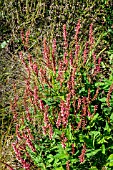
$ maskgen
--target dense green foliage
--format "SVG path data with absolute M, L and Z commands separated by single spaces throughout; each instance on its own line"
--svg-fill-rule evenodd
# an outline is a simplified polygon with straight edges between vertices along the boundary
M 78 169 L 83 168 L 87 169 L 92 166 L 92 168 L 102 169 L 104 166 L 107 167 L 112 168 L 112 130 L 113 117 L 111 113 L 113 112 L 112 107 L 113 100 L 112 95 L 110 99 L 111 107 L 106 101 L 107 95 L 113 80 L 113 23 L 112 17 L 113 13 L 112 8 L 112 1 L 108 0 L 94 1 L 80 1 L 60 0 L 56 1 L 40 0 L 39 1 L 21 0 L 15 1 L 1 0 L 0 4 L 1 14 L 0 12 L 1 17 L 0 24 L 1 22 L 0 32 L 1 36 L 0 43 L 1 54 L 0 67 L 0 77 L 1 81 L 0 86 L 0 110 L 1 114 L 0 118 L 1 130 L 2 152 L 1 159 L 3 163 L 7 163 L 11 157 L 10 165 L 14 166 L 15 159 L 10 156 L 13 152 L 11 147 L 9 147 L 11 140 L 16 137 L 15 130 L 15 126 L 16 122 L 13 122 L 13 116 L 10 110 L 10 102 L 14 96 L 13 91 L 16 88 L 12 88 L 13 83 L 16 83 L 17 87 L 17 94 L 19 95 L 18 108 L 16 111 L 20 113 L 20 119 L 24 113 L 23 105 L 22 101 L 23 101 L 24 82 L 23 77 L 25 74 L 24 65 L 23 68 L 19 60 L 19 51 L 23 51 L 25 61 L 27 62 L 28 53 L 31 53 L 34 62 L 38 63 L 38 70 L 42 64 L 43 39 L 46 37 L 48 46 L 50 49 L 50 56 L 52 51 L 52 39 L 56 37 L 57 49 L 56 55 L 57 59 L 57 63 L 63 57 L 64 53 L 63 26 L 65 23 L 68 35 L 67 40 L 69 46 L 67 50 L 69 56 L 71 51 L 74 56 L 75 44 L 74 36 L 75 34 L 75 27 L 80 18 L 81 24 L 81 29 L 79 33 L 78 43 L 80 44 L 79 63 L 76 78 L 79 84 L 75 89 L 77 94 L 75 98 L 77 103 L 79 97 L 86 96 L 88 95 L 88 89 L 91 88 L 91 98 L 95 95 L 96 90 L 98 86 L 100 87 L 98 97 L 89 107 L 90 112 L 93 113 L 93 109 L 94 105 L 99 104 L 96 114 L 93 118 L 87 118 L 88 123 L 85 130 L 81 129 L 73 132 L 70 125 L 64 131 L 67 135 L 68 141 L 66 145 L 66 152 L 61 149 L 60 140 L 55 136 L 60 136 L 60 131 L 55 130 L 56 128 L 53 122 L 57 119 L 51 116 L 50 119 L 56 134 L 53 138 L 53 142 L 47 137 L 39 137 L 40 141 L 37 145 L 38 134 L 40 136 L 41 131 L 40 127 L 38 133 L 33 133 L 38 129 L 34 127 L 32 132 L 35 137 L 36 149 L 41 151 L 37 162 L 34 160 L 37 155 L 32 155 L 33 153 L 27 148 L 31 154 L 32 161 L 28 158 L 30 162 L 35 162 L 35 164 L 40 164 L 40 166 L 51 166 L 53 169 L 52 164 L 56 166 L 57 163 L 65 168 L 66 162 L 71 156 L 70 152 L 73 139 L 75 139 L 74 147 L 77 152 L 70 161 L 72 170 L 75 165 L 76 165 Z M 65 74 L 65 80 L 61 89 L 59 89 L 59 84 L 56 80 L 55 76 L 49 68 L 48 75 L 53 76 L 52 81 L 55 89 L 48 91 L 48 85 L 44 85 L 45 91 L 40 86 L 40 95 L 43 90 L 43 96 L 39 96 L 44 100 L 45 104 L 51 106 L 49 112 L 52 113 L 52 109 L 59 108 L 59 104 L 61 99 L 65 101 L 67 92 L 67 82 L 70 75 L 70 70 L 69 66 Z M 100 74 L 97 75 L 90 81 L 91 68 L 93 68 L 90 61 L 86 67 L 81 64 L 82 62 L 81 56 L 85 47 L 85 43 L 88 39 L 89 27 L 92 22 L 94 30 L 93 33 L 95 37 L 95 45 L 94 50 L 97 56 L 102 58 Z M 29 45 L 27 51 L 25 48 L 20 35 L 21 30 L 25 31 L 30 30 Z M 86 162 L 82 164 L 79 163 L 78 155 L 79 157 L 84 141 L 88 149 L 86 153 Z M 70 113 L 69 124 L 72 120 L 76 122 L 73 126 L 76 126 L 80 119 L 81 109 L 80 110 L 77 118 L 73 117 L 73 112 L 75 108 L 71 107 Z M 67 153 L 67 156 L 57 157 L 58 152 L 63 152 L 60 155 Z M 41 155 L 45 150 L 45 146 L 48 146 L 43 160 Z M 34 76 L 32 80 L 31 87 L 33 88 L 36 77 Z M 51 154 L 57 155 L 54 160 L 51 158 Z M 42 124 L 43 117 L 40 118 L 39 125 Z M 31 112 L 33 112 L 34 107 L 31 106 Z M 15 169 L 21 168 L 20 164 Z M 6 148 L 7 150 L 6 154 L 3 153 Z M 70 102 L 72 107 L 73 98 Z M 95 158 L 97 163 L 95 165 L 94 163 Z M 31 169 L 35 168 L 34 164 Z M 76 143 L 80 141 L 80 145 Z M 2 168 L 6 168 L 4 164 Z M 71 136 L 68 136 L 68 131 Z M 57 147 L 55 142 L 58 142 Z M 44 161 L 41 165 L 41 160 Z M 50 149 L 53 147 L 54 151 Z M 53 164 L 54 161 L 58 162 Z M 87 55 L 91 57 L 91 54 Z M 35 83 L 39 86 L 39 84 Z

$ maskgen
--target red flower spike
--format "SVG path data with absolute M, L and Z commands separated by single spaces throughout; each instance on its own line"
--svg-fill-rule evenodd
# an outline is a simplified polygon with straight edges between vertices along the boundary
M 20 140 L 23 138 L 20 136 L 19 128 L 19 125 L 17 123 L 16 125 L 16 135 L 19 141 Z
M 83 54 L 83 64 L 85 64 L 87 60 L 87 56 L 88 52 L 87 47 L 88 49 L 88 42 L 86 42 L 85 47 Z
M 26 117 L 29 122 L 31 122 L 32 121 L 30 112 L 27 106 L 26 108 Z
M 73 67 L 73 62 L 72 51 L 70 54 L 70 67 Z
M 53 40 L 52 49 L 52 65 L 54 73 L 56 72 L 56 65 L 55 58 L 56 46 L 56 39 Z
M 48 115 L 48 106 L 46 106 L 44 112 L 44 123 L 45 127 L 48 127 L 49 122 Z
M 72 143 L 72 155 L 75 154 L 75 150 L 74 143 Z
M 82 152 L 81 150 L 81 155 L 79 157 L 80 163 L 83 163 L 85 159 L 86 147 L 85 143 L 83 146 Z
M 22 156 L 19 149 L 16 147 L 17 143 L 18 142 L 12 144 L 17 160 L 22 164 L 22 165 L 25 170 L 30 170 L 30 164 L 28 163 L 23 159 L 22 160 Z
M 44 125 L 42 128 L 43 131 L 43 135 L 46 135 L 46 131 L 47 129 Z
M 41 110 L 44 110 L 44 105 L 42 100 L 39 100 L 39 106 Z
M 93 43 L 94 44 L 93 31 L 93 24 L 91 22 L 89 30 L 89 39 L 90 47 L 92 48 Z
M 29 138 L 31 141 L 35 139 L 34 138 L 32 134 L 31 135 L 31 131 L 27 126 L 26 130 L 28 134 Z
M 38 78 L 38 70 L 37 63 L 34 63 L 32 66 L 34 72 L 35 72 L 37 76 Z
M 56 123 L 57 128 L 59 128 L 61 124 L 61 116 L 59 111 L 58 117 Z
M 78 42 L 75 47 L 75 52 L 76 60 L 76 64 L 78 64 L 78 57 L 80 46 L 79 47 Z
M 36 152 L 36 150 L 31 141 L 27 136 L 26 139 L 26 143 L 33 152 Z
M 80 21 L 79 19 L 77 25 L 75 29 L 76 34 L 75 35 L 75 40 L 77 44 L 78 41 L 78 35 L 80 30 L 81 24 L 80 26 Z
M 25 44 L 25 48 L 27 49 L 28 48 L 29 38 L 30 34 L 30 30 L 29 29 L 26 33 Z
M 66 146 L 67 138 L 65 137 L 64 133 L 62 133 L 61 138 L 62 142 L 61 140 L 62 148 L 64 148 L 65 150 Z
M 49 57 L 50 53 L 49 48 L 47 45 L 46 39 L 44 39 L 43 44 L 44 49 L 43 50 L 44 61 L 46 62 L 46 66 L 49 68 L 53 67 L 52 66 L 52 64 L 50 60 L 50 55 Z
M 26 67 L 26 64 L 24 60 L 22 51 L 20 51 L 19 54 L 20 59 L 23 65 Z
M 35 86 L 34 89 L 34 104 L 37 105 L 38 95 L 37 91 L 38 92 L 37 86 Z
M 63 27 L 63 32 L 64 44 L 64 49 L 67 50 L 68 46 L 67 37 L 66 24 L 64 24 Z
M 77 111 L 78 109 L 79 111 L 81 104 L 81 98 L 79 96 L 78 101 Z
M 113 91 L 113 84 L 112 84 L 109 89 L 106 100 L 107 106 L 110 107 L 110 102 L 109 102 L 111 94 Z
M 49 137 L 51 141 L 53 136 L 53 131 L 52 126 L 53 125 L 49 124 Z
M 92 101 L 96 100 L 97 97 L 100 89 L 99 86 L 96 91 L 96 93 L 93 98 Z
M 70 162 L 69 159 L 66 163 L 66 170 L 70 170 L 70 166 L 69 162 Z

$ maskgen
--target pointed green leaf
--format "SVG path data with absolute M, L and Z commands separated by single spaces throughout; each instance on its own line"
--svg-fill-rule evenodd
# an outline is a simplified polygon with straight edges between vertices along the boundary
M 106 145 L 102 144 L 102 153 L 105 154 L 105 146 Z

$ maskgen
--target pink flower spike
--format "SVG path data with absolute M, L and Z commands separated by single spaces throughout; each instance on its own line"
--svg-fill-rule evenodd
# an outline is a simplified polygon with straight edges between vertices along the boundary
M 91 22 L 89 32 L 89 42 L 92 49 L 93 42 L 94 44 L 93 31 L 93 24 Z
M 52 65 L 54 73 L 56 72 L 56 67 L 55 58 L 56 46 L 56 39 L 53 40 L 52 49 Z
M 89 42 L 86 42 L 85 47 L 83 54 L 83 64 L 85 64 L 87 60 L 87 56 L 88 50 L 87 51 L 88 43 Z
M 20 135 L 19 130 L 19 126 L 20 125 L 16 124 L 16 133 L 18 140 L 21 140 L 22 138 Z
M 44 109 L 44 105 L 42 100 L 39 100 L 39 106 L 42 111 Z
M 85 143 L 83 146 L 82 152 L 81 150 L 81 155 L 79 157 L 80 163 L 83 163 L 85 159 L 86 147 Z
M 26 33 L 25 46 L 27 48 L 29 41 L 30 31 L 29 29 Z
M 75 150 L 74 143 L 72 143 L 72 155 L 75 154 Z
M 38 90 L 36 85 L 34 88 L 34 103 L 37 104 L 38 96 L 37 92 Z
M 66 163 L 66 170 L 70 170 L 70 166 L 69 162 L 70 162 L 69 159 Z
M 79 110 L 81 105 L 81 98 L 79 96 L 78 103 L 77 110 Z
M 59 112 L 56 124 L 57 128 L 59 128 L 61 124 L 61 116 Z
M 76 59 L 76 63 L 78 63 L 78 57 L 80 46 L 79 44 L 78 46 L 78 42 L 75 47 L 75 53 Z
M 47 127 L 49 123 L 48 114 L 48 106 L 45 107 L 44 116 L 44 123 L 45 127 Z
M 75 29 L 76 32 L 75 37 L 75 41 L 78 42 L 78 36 L 81 25 L 80 26 L 80 21 L 79 19 L 77 25 Z
M 66 28 L 66 24 L 64 24 L 63 27 L 63 36 L 65 41 L 66 41 L 67 35 Z
M 33 66 L 33 70 L 36 74 L 38 78 L 38 68 L 36 63 L 34 63 Z
M 53 131 L 52 126 L 53 125 L 49 124 L 49 137 L 51 141 L 53 136 Z
M 73 66 L 73 62 L 72 51 L 70 54 L 70 66 L 72 67 Z
M 65 52 L 67 50 L 68 46 L 67 37 L 66 24 L 64 24 L 63 27 L 63 34 L 64 42 L 64 46 Z
M 31 141 L 28 137 L 26 139 L 26 143 L 33 152 L 36 152 L 36 150 Z
M 31 135 L 31 131 L 27 126 L 27 129 L 26 129 L 30 140 L 34 140 L 34 138 L 32 134 Z

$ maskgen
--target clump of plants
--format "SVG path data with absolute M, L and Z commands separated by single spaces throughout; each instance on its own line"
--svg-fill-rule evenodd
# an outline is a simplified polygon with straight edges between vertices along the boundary
M 28 54 L 26 59 L 22 50 L 19 54 L 22 65 L 25 69 L 25 78 L 24 76 L 25 88 L 23 94 L 19 100 L 19 94 L 15 94 L 14 100 L 11 104 L 11 109 L 13 113 L 14 120 L 16 127 L 16 139 L 12 145 L 17 159 L 21 164 L 24 169 L 28 170 L 33 169 L 33 167 L 43 170 L 64 170 L 69 170 L 74 169 L 78 170 L 83 169 L 101 169 L 106 167 L 110 170 L 113 166 L 113 145 L 112 147 L 113 139 L 113 96 L 112 94 L 113 90 L 113 73 L 111 70 L 109 80 L 102 77 L 102 59 L 96 51 L 96 46 L 99 44 L 95 42 L 93 34 L 93 24 L 90 25 L 89 30 L 89 36 L 84 46 L 79 40 L 79 34 L 81 25 L 79 20 L 75 29 L 74 41 L 75 43 L 74 47 L 70 50 L 67 38 L 66 24 L 63 25 L 63 40 L 62 55 L 58 56 L 56 40 L 55 37 L 49 44 L 44 37 L 43 46 L 42 58 L 39 58 L 38 63 L 31 55 L 28 50 L 30 31 L 28 30 L 25 35 L 21 31 L 21 36 L 22 42 Z

